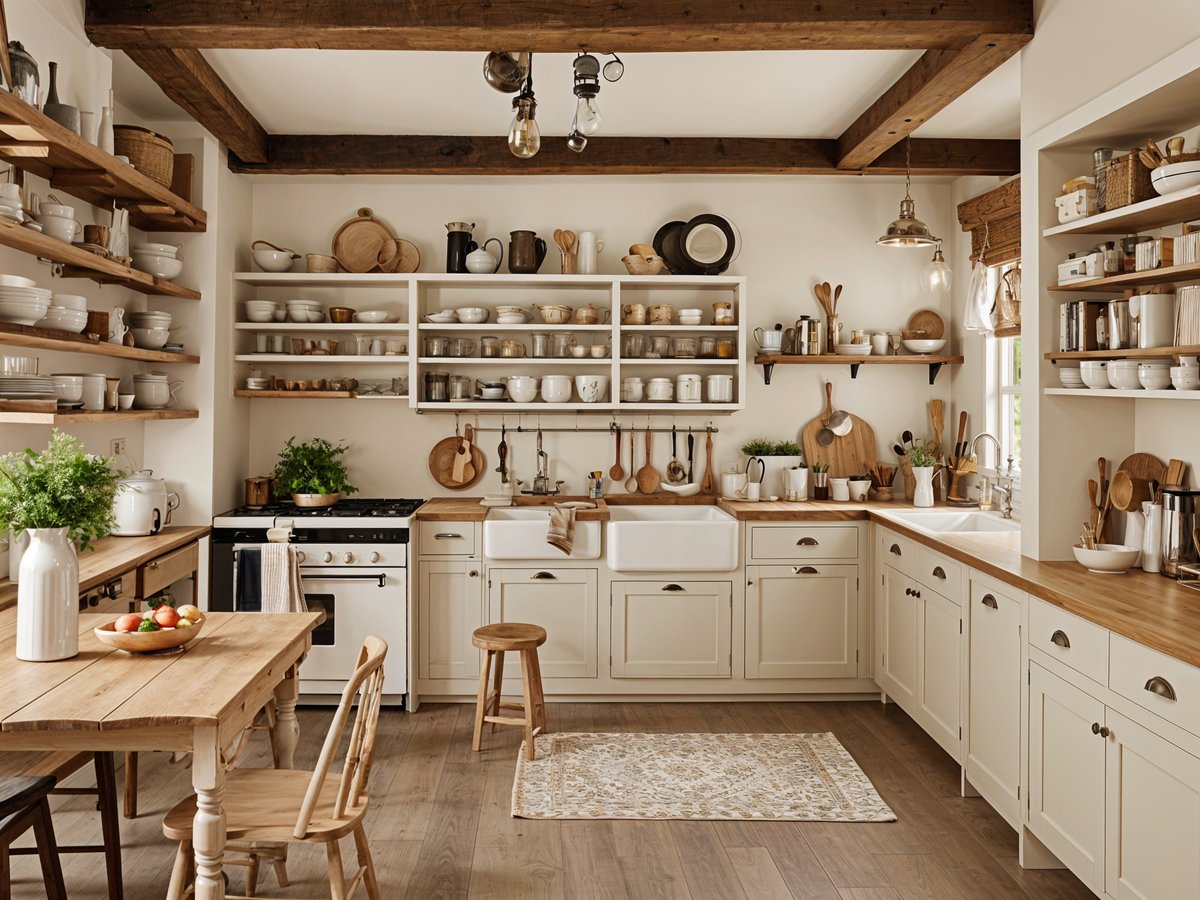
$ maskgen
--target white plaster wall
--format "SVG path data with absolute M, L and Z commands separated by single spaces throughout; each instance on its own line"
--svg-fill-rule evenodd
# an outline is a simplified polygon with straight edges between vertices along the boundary
M 811 286 L 819 280 L 845 284 L 840 306 L 847 328 L 900 329 L 913 311 L 936 302 L 918 292 L 917 279 L 931 252 L 875 247 L 874 240 L 896 214 L 904 185 L 893 180 L 789 177 L 527 178 L 264 179 L 253 186 L 253 236 L 305 251 L 326 251 L 334 230 L 360 206 L 368 206 L 421 249 L 423 272 L 444 268 L 445 221 L 476 221 L 476 235 L 506 235 L 511 228 L 530 227 L 549 239 L 554 227 L 596 230 L 609 246 L 601 256 L 603 273 L 623 271 L 619 258 L 631 242 L 648 240 L 661 223 L 711 209 L 731 217 L 742 232 L 744 251 L 729 273 L 748 276 L 752 326 L 794 321 L 799 315 L 820 313 Z M 248 469 L 242 475 L 269 472 L 279 448 L 288 436 L 343 438 L 353 446 L 348 461 L 355 482 L 366 495 L 426 496 L 446 492 L 429 478 L 426 461 L 430 447 L 453 430 L 453 416 L 416 413 L 397 404 L 254 400 L 252 406 Z M 951 395 L 946 371 L 931 389 L 925 367 L 861 368 L 858 380 L 850 380 L 848 366 L 776 368 L 773 385 L 764 386 L 759 370 L 748 371 L 748 409 L 717 418 L 716 462 L 735 462 L 740 444 L 754 436 L 796 440 L 804 425 L 824 408 L 823 378 L 834 381 L 836 403 L 864 418 L 875 428 L 880 460 L 892 459 L 890 448 L 902 429 L 929 434 L 927 400 Z M 612 465 L 612 440 L 606 435 L 547 435 L 553 477 L 564 479 L 568 490 L 581 491 L 585 473 Z M 937 234 L 950 235 L 955 228 L 950 184 L 915 184 L 918 212 Z M 513 435 L 518 475 L 528 477 L 532 470 L 533 437 Z M 495 434 L 481 439 L 489 458 L 487 475 L 471 492 L 496 489 Z M 657 437 L 654 457 L 661 471 L 669 455 L 669 441 Z M 574 416 L 545 414 L 542 424 L 572 426 Z M 679 415 L 679 427 L 703 427 L 707 418 Z M 581 416 L 583 425 L 606 426 L 605 416 Z M 554 245 L 542 271 L 558 271 Z M 644 426 L 647 417 L 625 415 L 623 420 Z M 248 266 L 248 247 L 243 247 L 238 264 Z M 525 415 L 522 423 L 536 427 L 537 415 Z M 654 416 L 655 424 L 670 425 L 670 416 Z M 497 416 L 483 416 L 482 424 L 500 424 Z M 949 316 L 949 303 L 943 299 L 940 313 Z

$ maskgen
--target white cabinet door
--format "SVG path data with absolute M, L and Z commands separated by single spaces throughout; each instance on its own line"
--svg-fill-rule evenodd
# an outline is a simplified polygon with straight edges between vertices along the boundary
M 746 678 L 793 678 L 853 676 L 857 674 L 858 628 L 858 567 L 853 565 L 814 565 L 793 566 L 756 566 L 747 569 L 746 624 Z
M 961 760 L 961 681 L 962 612 L 960 605 L 918 583 L 916 587 L 920 621 L 920 668 L 918 678 L 918 723 L 956 760 Z
M 1105 722 L 1105 704 L 1035 663 L 1030 665 L 1029 692 L 1029 829 L 1087 886 L 1102 894 L 1104 885 L 1105 769 L 1106 742 L 1102 729 Z
M 473 631 L 483 624 L 482 580 L 478 562 L 421 561 L 418 565 L 418 677 L 425 679 L 478 679 L 480 667 L 479 651 L 471 644 Z
M 543 678 L 596 678 L 598 669 L 597 628 L 597 570 L 569 568 L 537 569 L 490 568 L 488 572 L 490 622 L 520 622 L 540 625 L 547 630 L 547 640 L 539 649 L 539 662 Z M 520 675 L 515 660 L 505 670 L 514 680 Z
M 997 591 L 984 583 L 973 581 L 970 594 L 968 698 L 969 720 L 965 747 L 967 779 L 1010 823 L 1020 822 L 1021 698 L 1023 690 L 1021 631 L 1022 605 L 1020 600 Z
M 1107 740 L 1106 891 L 1118 900 L 1189 900 L 1200 897 L 1200 760 L 1159 736 L 1108 709 L 1106 723 L 1111 732 Z
M 732 584 L 728 582 L 617 582 L 612 582 L 611 634 L 611 674 L 615 677 L 730 677 L 732 669 Z
M 919 665 L 918 650 L 919 624 L 919 600 L 916 595 L 916 584 L 895 568 L 888 566 L 885 572 L 884 603 L 882 610 L 879 683 L 883 690 L 911 714 L 915 714 Z

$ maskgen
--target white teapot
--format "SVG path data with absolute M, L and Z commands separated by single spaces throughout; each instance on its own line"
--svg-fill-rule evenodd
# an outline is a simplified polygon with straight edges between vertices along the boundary
M 503 259 L 503 244 L 498 238 L 491 238 L 483 242 L 479 248 L 467 254 L 465 262 L 468 272 L 475 274 L 493 274 L 498 271 Z M 499 256 L 486 249 L 489 244 L 495 242 L 499 248 Z

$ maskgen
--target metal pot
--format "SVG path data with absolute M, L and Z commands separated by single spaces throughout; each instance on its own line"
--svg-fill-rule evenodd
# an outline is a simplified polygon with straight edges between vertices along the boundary
M 169 524 L 171 512 L 179 506 L 180 499 L 177 493 L 167 491 L 165 481 L 154 476 L 151 469 L 136 472 L 120 481 L 113 505 L 113 513 L 116 523 L 112 534 L 120 536 L 142 536 L 158 533 L 165 525 Z
M 245 480 L 245 505 L 252 508 L 256 508 L 264 506 L 271 502 L 273 491 L 274 479 L 269 476 L 253 476 Z

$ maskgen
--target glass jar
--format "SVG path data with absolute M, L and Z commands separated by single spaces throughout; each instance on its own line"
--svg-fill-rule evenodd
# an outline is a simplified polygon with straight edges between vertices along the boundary
M 451 338 L 449 345 L 449 355 L 456 358 L 471 357 L 474 353 L 475 347 L 473 338 Z
M 571 351 L 576 342 L 574 334 L 569 332 L 559 332 L 551 334 L 551 356 L 554 358 L 568 358 L 572 355 Z
M 463 375 L 450 375 L 448 383 L 449 399 L 452 401 L 460 401 L 468 399 L 472 396 L 472 381 L 471 377 Z
M 698 340 L 698 354 L 699 358 L 716 358 L 716 339 L 711 336 L 701 336 Z
M 716 358 L 729 359 L 735 358 L 736 354 L 736 346 L 734 340 L 730 338 L 721 338 L 716 340 Z
M 516 339 L 506 339 L 501 342 L 500 356 L 504 358 L 519 358 L 526 356 L 526 347 L 523 341 Z
M 646 358 L 669 358 L 672 352 L 671 339 L 665 336 L 653 336 L 651 339 L 649 349 L 646 354 Z
M 535 358 L 548 358 L 551 354 L 551 335 L 544 332 L 539 332 L 532 335 L 532 356 Z
M 480 338 L 481 357 L 486 358 L 494 358 L 500 356 L 500 339 L 494 336 L 484 336 Z
M 641 334 L 626 334 L 622 340 L 622 356 L 627 359 L 639 359 L 643 357 L 645 353 L 645 337 Z
M 673 342 L 673 357 L 681 359 L 688 359 L 695 358 L 697 354 L 697 341 L 695 337 L 676 337 Z
M 444 357 L 449 355 L 449 338 L 437 336 L 425 337 L 424 346 L 424 355 L 428 357 Z
M 730 302 L 721 301 L 713 303 L 713 311 L 714 315 L 713 324 L 720 326 L 726 326 L 734 324 L 732 305 Z
M 448 398 L 448 391 L 449 375 L 445 372 L 427 372 L 425 376 L 425 400 L 433 402 L 445 402 Z

